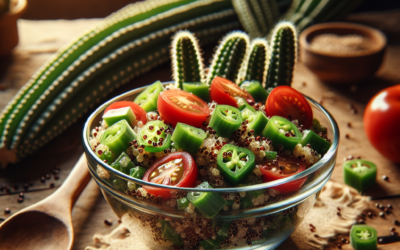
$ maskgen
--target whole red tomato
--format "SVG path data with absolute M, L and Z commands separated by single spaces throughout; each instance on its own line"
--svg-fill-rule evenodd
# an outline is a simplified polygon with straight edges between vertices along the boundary
M 363 117 L 364 127 L 366 133 L 372 145 L 384 156 L 394 162 L 400 163 L 400 135 L 399 131 L 400 123 L 400 84 L 384 89 L 375 95 L 368 103 Z

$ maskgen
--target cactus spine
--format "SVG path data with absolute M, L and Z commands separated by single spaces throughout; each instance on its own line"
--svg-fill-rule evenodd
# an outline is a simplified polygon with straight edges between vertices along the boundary
M 270 52 L 271 54 L 266 83 L 266 88 L 272 87 L 276 87 L 282 85 L 286 85 L 290 86 L 292 79 L 295 64 L 297 61 L 297 49 L 298 51 L 297 42 L 297 33 L 295 28 L 292 23 L 288 22 L 280 22 L 275 28 L 272 35 L 270 45 Z
M 244 56 L 248 53 L 250 40 L 247 34 L 239 31 L 235 31 L 230 33 L 223 38 L 214 55 L 207 78 L 206 82 L 209 86 L 212 81 L 216 76 L 220 76 L 235 82 L 239 79 L 238 75 L 244 61 Z
M 172 64 L 173 78 L 175 82 L 175 86 L 181 89 L 184 82 L 204 82 L 204 66 L 203 61 L 200 49 L 197 40 L 191 32 L 185 31 L 179 31 L 174 37 L 172 44 L 171 56 L 172 58 Z
M 246 55 L 245 62 L 243 69 L 241 72 L 241 81 L 249 81 L 254 80 L 258 81 L 265 87 L 269 63 L 269 51 L 267 39 L 257 38 L 251 42 L 249 53 Z

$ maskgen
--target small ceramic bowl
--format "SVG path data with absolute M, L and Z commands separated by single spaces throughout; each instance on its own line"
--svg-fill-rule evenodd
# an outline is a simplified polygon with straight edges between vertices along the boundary
M 300 49 L 300 60 L 324 82 L 335 84 L 346 84 L 359 82 L 373 75 L 379 68 L 383 60 L 386 44 L 386 38 L 384 34 L 378 30 L 362 25 L 347 23 L 336 23 L 326 23 L 311 26 L 302 32 L 299 39 Z M 358 54 L 336 54 L 318 51 L 311 48 L 311 43 L 314 38 L 322 34 L 334 34 L 340 36 L 354 34 L 370 39 L 371 43 L 370 48 Z

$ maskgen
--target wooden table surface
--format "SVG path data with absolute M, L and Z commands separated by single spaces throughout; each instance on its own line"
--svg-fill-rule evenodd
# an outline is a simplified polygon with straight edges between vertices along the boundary
M 400 10 L 382 13 L 369 13 L 352 15 L 347 19 L 355 22 L 364 23 L 378 28 L 386 33 L 389 42 L 385 59 L 381 68 L 376 75 L 356 86 L 334 87 L 323 84 L 303 65 L 299 62 L 294 75 L 293 87 L 316 100 L 321 101 L 323 106 L 332 114 L 338 123 L 341 132 L 337 163 L 331 179 L 338 182 L 343 182 L 342 167 L 345 158 L 351 155 L 355 157 L 360 156 L 376 163 L 378 167 L 377 185 L 365 193 L 374 197 L 380 197 L 400 194 L 400 166 L 392 163 L 379 154 L 371 145 L 366 138 L 363 128 L 362 117 L 366 103 L 379 90 L 400 82 Z M 33 21 L 19 20 L 20 36 L 20 44 L 11 55 L 0 59 L 0 110 L 4 107 L 37 69 L 58 49 L 72 39 L 99 21 L 95 19 L 67 21 L 63 20 L 51 21 Z M 28 190 L 47 188 L 53 182 L 56 188 L 60 186 L 83 151 L 80 134 L 84 124 L 84 117 L 54 140 L 48 144 L 33 156 L 28 158 L 12 168 L 0 170 L 0 185 L 4 184 L 10 187 L 13 182 L 17 187 L 10 190 L 17 192 L 23 191 L 23 184 L 32 183 Z M 92 180 L 79 199 L 73 210 L 73 220 L 76 237 L 74 249 L 83 249 L 88 245 L 93 244 L 92 237 L 95 233 L 108 233 L 118 225 L 118 219 L 101 195 L 96 184 Z M 377 202 L 384 205 L 391 204 L 394 208 L 392 213 L 384 218 L 376 217 L 366 219 L 366 223 L 374 227 L 378 230 L 379 235 L 390 235 L 389 228 L 394 227 L 400 232 L 400 227 L 393 224 L 395 218 L 400 219 L 400 198 L 371 201 L 371 209 L 377 215 L 379 211 L 373 206 Z M 11 208 L 11 214 L 42 199 L 52 193 L 56 189 L 49 189 L 44 191 L 26 192 L 24 202 L 18 204 L 18 194 L 8 195 L 0 191 L 0 218 L 6 219 L 9 215 L 3 212 L 6 207 Z M 171 79 L 170 64 L 166 64 L 153 70 L 151 74 L 146 74 L 135 79 L 108 97 L 109 98 L 130 89 L 151 83 L 157 80 L 166 81 Z M 388 245 L 380 245 L 379 249 L 400 249 L 400 243 Z M 60 167 L 59 179 L 55 180 L 53 172 L 56 167 Z M 105 219 L 112 220 L 112 225 L 108 226 L 103 223 Z M 51 177 L 42 183 L 40 179 L 47 174 Z M 382 175 L 388 175 L 389 181 L 382 180 Z M 341 249 L 351 249 L 350 245 L 346 245 Z M 338 249 L 332 243 L 331 249 Z M 355 107 L 355 113 L 349 107 Z M 346 134 L 350 135 L 349 139 L 345 138 Z M 348 127 L 350 121 L 352 126 Z

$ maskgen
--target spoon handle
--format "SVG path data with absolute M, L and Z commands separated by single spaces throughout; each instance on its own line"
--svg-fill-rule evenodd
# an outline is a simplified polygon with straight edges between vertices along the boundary
M 85 154 L 82 155 L 76 164 L 67 178 L 59 189 L 51 195 L 52 201 L 57 200 L 61 204 L 70 208 L 71 209 L 77 200 L 79 196 L 87 185 L 91 178 L 91 176 L 88 170 Z

